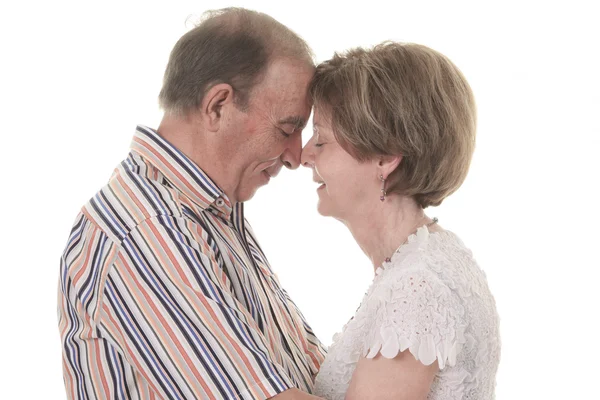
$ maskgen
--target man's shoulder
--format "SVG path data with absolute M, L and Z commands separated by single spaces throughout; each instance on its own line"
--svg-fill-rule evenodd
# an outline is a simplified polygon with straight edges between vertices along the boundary
M 158 217 L 171 217 L 176 218 L 184 216 L 179 196 L 179 192 L 173 188 L 166 178 L 154 167 L 130 157 L 118 165 L 108 183 L 104 186 L 83 206 L 82 213 L 102 231 L 106 233 L 114 242 L 119 243 L 141 224 Z

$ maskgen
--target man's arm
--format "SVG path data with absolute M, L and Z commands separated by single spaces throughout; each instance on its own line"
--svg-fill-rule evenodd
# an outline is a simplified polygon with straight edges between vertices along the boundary
M 207 247 L 193 241 L 189 235 L 185 235 L 179 230 L 187 222 L 171 217 L 162 217 L 148 220 L 139 226 L 124 240 L 115 262 L 106 278 L 101 317 L 97 328 L 101 336 L 107 339 L 157 394 L 164 398 L 223 398 L 268 399 L 294 386 L 283 367 L 277 364 L 265 337 L 245 308 L 235 306 L 236 301 L 216 276 L 217 267 L 213 257 L 202 252 Z

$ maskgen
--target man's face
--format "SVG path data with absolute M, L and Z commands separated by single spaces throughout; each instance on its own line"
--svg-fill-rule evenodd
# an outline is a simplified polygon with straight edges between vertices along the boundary
M 301 133 L 310 115 L 311 104 L 308 98 L 308 86 L 314 72 L 314 68 L 297 61 L 280 59 L 271 63 L 264 78 L 251 92 L 247 111 L 237 113 L 230 121 L 230 129 L 238 130 L 238 136 L 243 142 L 237 144 L 241 150 L 236 157 L 236 164 L 241 167 L 234 195 L 236 201 L 248 201 L 259 187 L 268 183 L 271 178 L 276 176 L 283 165 L 290 169 L 295 169 L 299 166 L 302 144 Z

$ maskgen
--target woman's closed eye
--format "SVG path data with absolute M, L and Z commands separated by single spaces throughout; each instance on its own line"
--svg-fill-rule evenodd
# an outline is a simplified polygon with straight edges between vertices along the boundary
M 318 148 L 324 146 L 322 145 L 326 144 L 325 142 L 321 141 L 321 138 L 317 129 L 314 129 L 314 133 L 313 134 L 315 139 L 315 143 L 314 146 Z

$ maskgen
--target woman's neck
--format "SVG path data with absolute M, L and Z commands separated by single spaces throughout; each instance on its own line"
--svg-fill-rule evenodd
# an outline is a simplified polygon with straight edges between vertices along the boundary
M 375 270 L 405 242 L 411 234 L 415 233 L 418 228 L 433 221 L 426 216 L 423 210 L 413 199 L 390 194 L 379 206 L 371 207 L 367 213 L 355 214 L 342 221 L 349 229 L 363 251 L 371 261 Z

